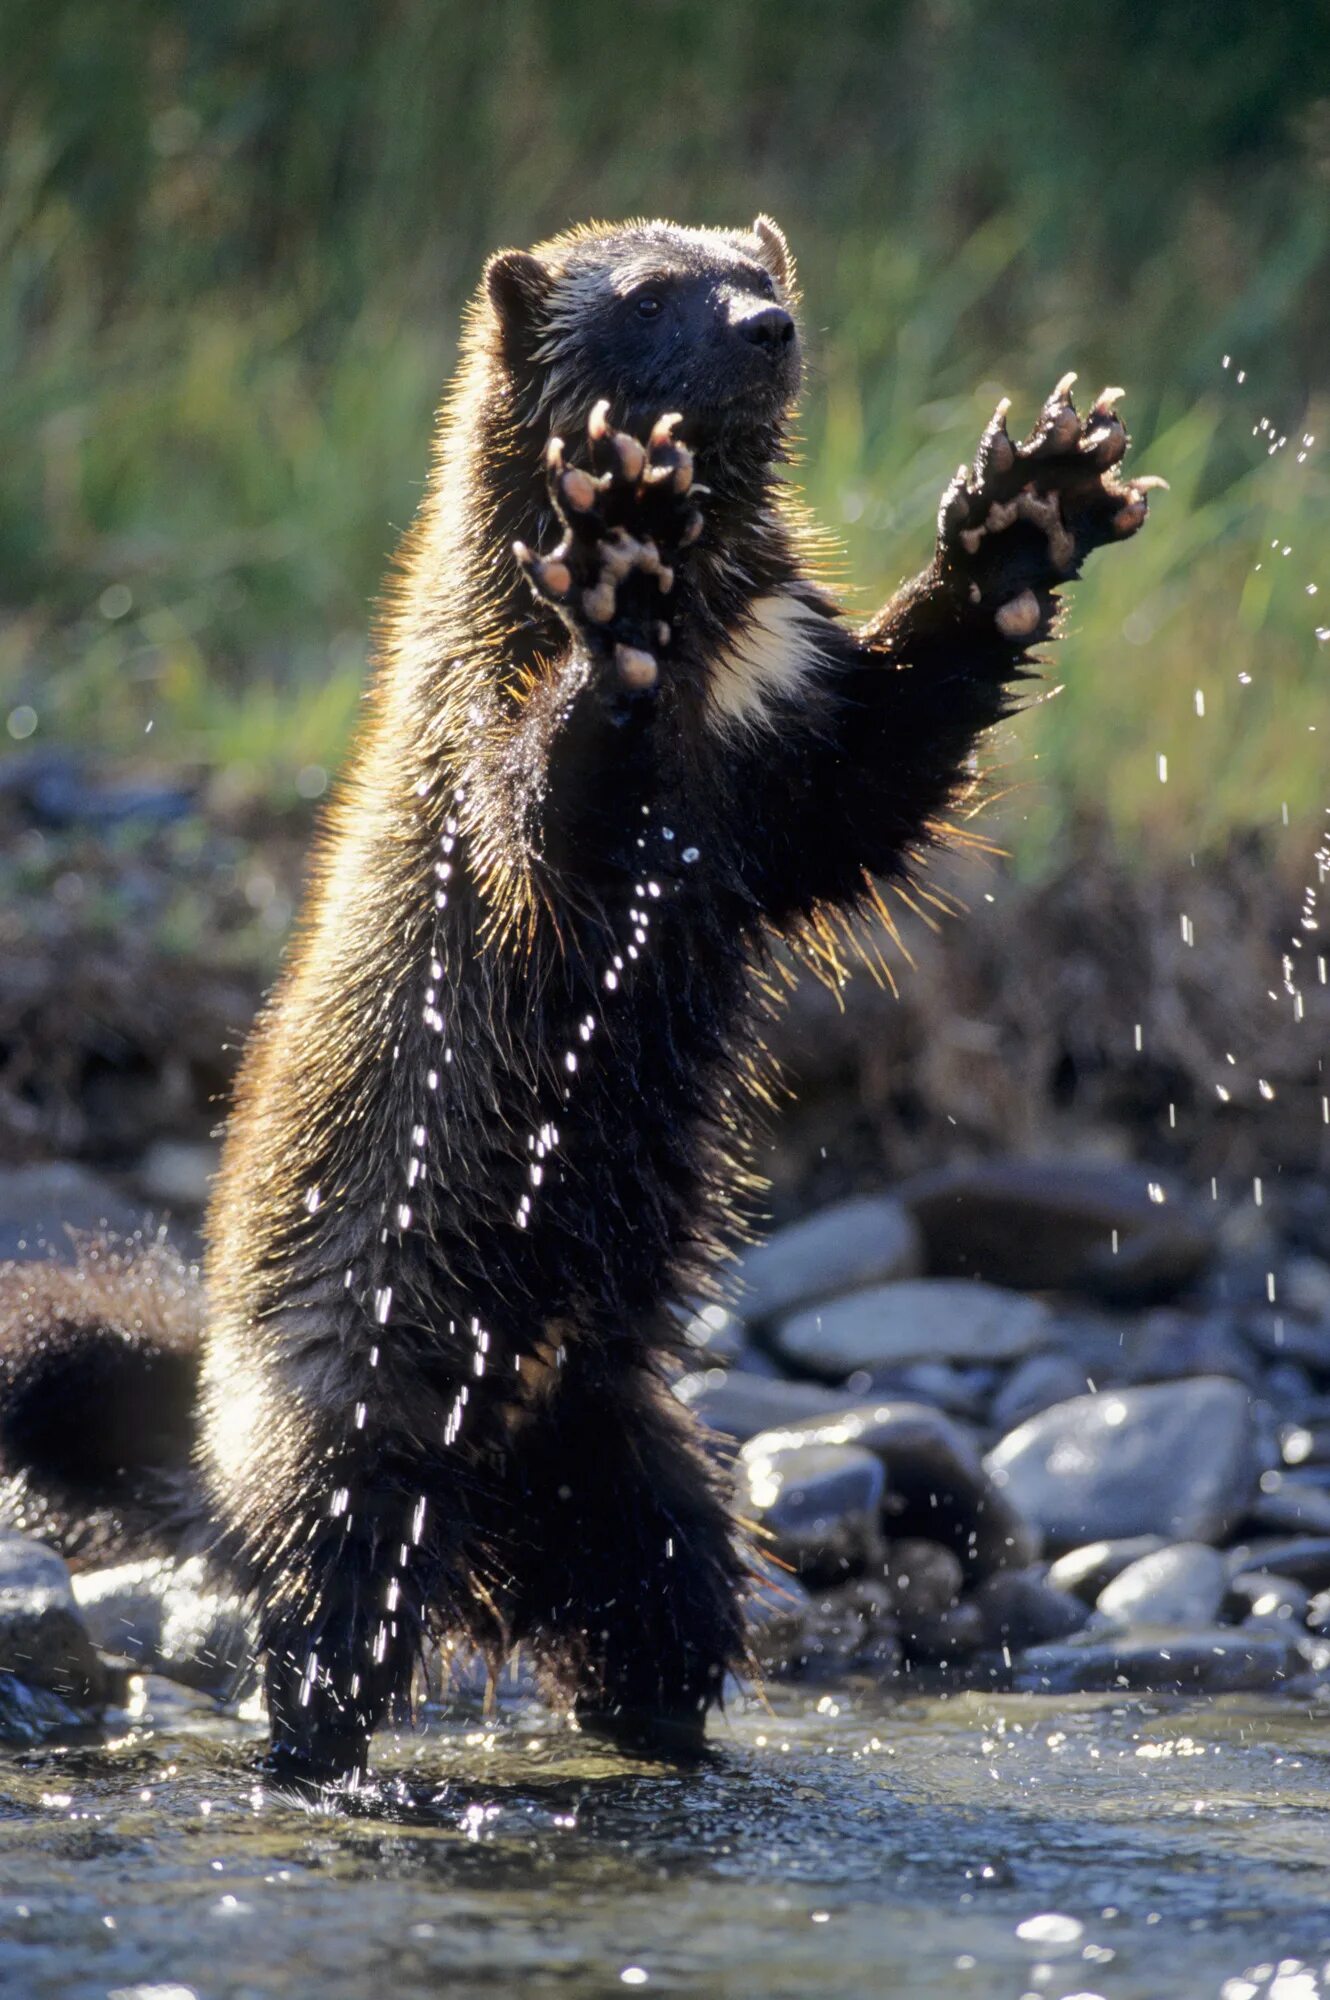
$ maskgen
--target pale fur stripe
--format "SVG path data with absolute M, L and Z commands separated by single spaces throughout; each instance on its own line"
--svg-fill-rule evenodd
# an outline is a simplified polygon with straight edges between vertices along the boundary
M 720 651 L 713 663 L 710 696 L 714 719 L 721 728 L 753 729 L 774 724 L 779 701 L 797 699 L 805 678 L 816 671 L 823 656 L 820 640 L 827 623 L 825 617 L 801 599 L 782 592 L 752 600 L 742 625 Z

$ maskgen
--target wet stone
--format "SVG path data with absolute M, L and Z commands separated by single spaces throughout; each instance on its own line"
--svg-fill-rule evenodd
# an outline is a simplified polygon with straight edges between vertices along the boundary
M 73 1581 L 73 1593 L 91 1636 L 99 1647 L 130 1659 L 136 1667 L 217 1696 L 229 1696 L 248 1672 L 253 1655 L 251 1634 L 239 1599 L 210 1585 L 203 1560 L 192 1557 L 178 1564 L 159 1559 L 80 1574 Z
M 871 1377 L 871 1394 L 925 1402 L 959 1416 L 980 1420 L 986 1413 L 993 1376 L 988 1369 L 961 1369 L 945 1363 L 922 1362 L 885 1371 L 874 1371 Z
M 882 1679 L 892 1678 L 900 1669 L 902 1651 L 889 1594 L 884 1584 L 865 1577 L 836 1588 L 819 1591 L 814 1597 L 800 1665 L 832 1674 L 851 1669 L 870 1672 Z
M 48 1690 L 87 1721 L 95 1717 L 121 1690 L 123 1678 L 101 1660 L 76 1606 L 68 1571 L 62 1560 L 44 1545 L 17 1534 L 0 1535 L 0 1672 L 11 1674 L 30 1688 Z
M 1289 1620 L 1296 1625 L 1311 1623 L 1315 1602 L 1304 1587 L 1290 1578 L 1253 1572 L 1243 1572 L 1229 1581 L 1223 1608 L 1225 1615 L 1240 1621 L 1250 1618 L 1273 1621 Z
M 1330 1323 L 1308 1323 L 1284 1311 L 1260 1308 L 1248 1312 L 1242 1317 L 1241 1330 L 1246 1340 L 1256 1351 L 1276 1364 L 1294 1364 L 1320 1378 L 1330 1377 Z
M 1271 1687 L 1301 1672 L 1303 1664 L 1294 1635 L 1259 1627 L 1215 1627 L 1210 1629 L 1106 1640 L 1092 1633 L 1079 1640 L 1028 1649 L 1017 1664 L 1011 1686 L 1022 1691 L 1057 1693 L 1110 1690 L 1153 1692 L 1228 1692 Z
M 1263 1475 L 1261 1492 L 1249 1507 L 1241 1525 L 1243 1534 L 1330 1534 L 1330 1492 L 1318 1487 L 1282 1479 L 1276 1472 Z
M 1056 1403 L 1071 1399 L 1086 1390 L 1085 1369 L 1068 1355 L 1053 1352 L 1031 1355 L 1014 1367 L 992 1400 L 991 1415 L 994 1425 L 1003 1430 L 1013 1427 Z
M 1224 1376 L 1241 1382 L 1251 1389 L 1259 1386 L 1262 1369 L 1226 1314 L 1216 1312 L 1199 1316 L 1170 1310 L 1152 1311 L 1133 1329 L 1127 1353 L 1127 1380 L 1136 1384 L 1182 1380 L 1201 1375 Z
M 733 1366 L 742 1358 L 747 1344 L 747 1327 L 743 1320 L 723 1306 L 712 1304 L 703 1307 L 686 1320 L 684 1330 L 685 1349 L 697 1366 Z
M 1099 1593 L 1097 1609 L 1123 1627 L 1160 1626 L 1183 1627 L 1209 1626 L 1216 1618 L 1228 1586 L 1228 1570 L 1224 1558 L 1209 1545 L 1194 1542 L 1176 1544 L 1142 1557 L 1127 1567 Z
M 962 1601 L 945 1611 L 901 1621 L 900 1633 L 903 1650 L 908 1660 L 923 1665 L 948 1666 L 981 1650 L 985 1643 L 985 1627 L 982 1614 L 972 1601 Z
M 971 1582 L 1003 1566 L 1024 1565 L 1038 1553 L 1038 1538 L 986 1475 L 976 1443 L 963 1425 L 922 1403 L 865 1402 L 779 1429 L 778 1442 L 853 1445 L 873 1452 L 887 1468 L 887 1490 L 884 1512 L 885 1530 L 894 1540 L 914 1535 L 944 1544 L 958 1556 Z
M 130 1236 L 142 1225 L 142 1214 L 113 1189 L 80 1167 L 60 1162 L 0 1168 L 0 1261 L 53 1257 L 65 1262 L 74 1260 L 69 1230 Z
M 35 1746 L 50 1737 L 70 1734 L 89 1727 L 96 1717 L 87 1710 L 77 1707 L 46 1688 L 29 1685 L 12 1673 L 0 1670 L 0 1745 L 19 1747 Z
M 1235 1575 L 1245 1572 L 1279 1575 L 1290 1579 L 1313 1591 L 1330 1588 L 1330 1537 L 1317 1536 L 1275 1540 L 1241 1545 L 1227 1553 L 1230 1571 Z
M 985 1365 L 1018 1358 L 1048 1344 L 1050 1315 L 1040 1302 L 973 1281 L 932 1279 L 874 1286 L 781 1321 L 773 1333 L 776 1349 L 790 1366 L 823 1378 L 841 1380 L 859 1369 L 874 1375 L 886 1369 L 914 1363 L 944 1361 Z
M 770 1567 L 753 1580 L 743 1596 L 742 1605 L 746 1639 L 752 1659 L 760 1670 L 773 1675 L 798 1664 L 806 1652 L 807 1630 L 814 1613 L 813 1599 L 798 1579 Z
M 134 1184 L 148 1203 L 174 1211 L 198 1211 L 206 1205 L 220 1160 L 220 1149 L 215 1143 L 163 1139 L 152 1143 L 134 1170 Z
M 1149 1192 L 1158 1182 L 1145 1170 L 1055 1160 L 1046 1162 L 1007 1160 L 951 1166 L 909 1180 L 896 1191 L 920 1223 L 930 1271 L 938 1275 L 979 1277 L 1016 1288 L 1074 1290 L 1130 1303 L 1168 1297 L 1182 1289 L 1208 1261 L 1213 1236 L 1202 1213 L 1173 1196 L 1161 1204 Z
M 727 1370 L 717 1367 L 681 1376 L 674 1386 L 674 1394 L 711 1430 L 740 1443 L 770 1429 L 837 1412 L 845 1407 L 843 1396 L 817 1384 L 768 1379 L 744 1369 Z
M 823 1210 L 782 1229 L 743 1258 L 737 1274 L 736 1301 L 747 1320 L 757 1323 L 788 1313 L 811 1301 L 912 1275 L 922 1269 L 918 1231 L 908 1212 L 891 1196 L 877 1195 L 853 1198 Z
M 1168 1546 L 1164 1537 L 1155 1534 L 1097 1541 L 1069 1550 L 1050 1565 L 1047 1579 L 1054 1587 L 1073 1593 L 1089 1605 L 1094 1604 L 1103 1588 L 1132 1563 Z
M 746 1443 L 739 1460 L 739 1511 L 765 1532 L 776 1555 L 793 1565 L 803 1579 L 828 1584 L 861 1572 L 879 1558 L 881 1517 L 886 1479 L 880 1460 L 868 1451 L 847 1445 L 790 1443 L 770 1432 Z
M 990 1647 L 1006 1646 L 1013 1651 L 1066 1638 L 1084 1627 L 1090 1615 L 1088 1607 L 1072 1593 L 1057 1588 L 1033 1570 L 999 1573 L 982 1583 L 969 1600 L 983 1619 L 984 1643 Z
M 952 1551 L 937 1542 L 912 1537 L 888 1543 L 883 1574 L 903 1628 L 921 1618 L 932 1617 L 951 1609 L 959 1599 L 964 1577 L 962 1566 Z
M 1227 1378 L 1204 1378 L 1080 1397 L 1042 1412 L 1005 1437 L 984 1460 L 989 1473 L 1023 1515 L 1040 1527 L 1053 1550 L 1067 1550 L 1091 1541 L 1162 1531 L 1171 1539 L 1219 1542 L 1245 1513 L 1255 1486 L 1254 1419 L 1247 1391 Z

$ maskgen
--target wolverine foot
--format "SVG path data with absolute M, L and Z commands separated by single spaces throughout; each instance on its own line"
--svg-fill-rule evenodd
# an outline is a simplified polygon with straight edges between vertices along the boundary
M 671 599 L 679 556 L 699 538 L 703 523 L 699 503 L 706 490 L 694 483 L 692 454 L 672 435 L 680 417 L 667 414 L 656 423 L 646 444 L 609 426 L 607 400 L 596 404 L 587 427 L 593 472 L 566 463 L 563 440 L 551 438 L 546 459 L 549 500 L 564 534 L 549 554 L 537 555 L 520 542 L 513 545 L 516 557 L 535 594 L 549 604 L 596 656 L 610 661 L 619 690 L 631 694 L 649 693 L 658 683 L 660 660 L 672 643 Z
M 1102 544 L 1134 535 L 1146 519 L 1149 490 L 1167 483 L 1149 476 L 1123 483 L 1115 474 L 1130 442 L 1115 406 L 1123 391 L 1105 388 L 1082 420 L 1071 399 L 1072 374 L 1058 383 L 1029 436 L 1017 444 L 1007 433 L 1008 400 L 1003 399 L 981 440 L 972 468 L 961 467 L 943 498 L 939 516 L 938 570 L 960 596 L 968 616 L 989 619 L 1003 639 L 1024 650 L 1049 632 L 1056 610 L 1055 589 L 1077 575 L 1086 556 Z

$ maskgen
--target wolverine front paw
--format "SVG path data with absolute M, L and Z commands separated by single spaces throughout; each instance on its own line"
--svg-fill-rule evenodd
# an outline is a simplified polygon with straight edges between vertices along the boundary
M 1016 444 L 1007 433 L 1008 400 L 1002 400 L 980 443 L 973 467 L 960 469 L 943 498 L 939 516 L 938 569 L 942 579 L 958 593 L 969 616 L 990 617 L 1003 639 L 1024 648 L 1047 634 L 1056 612 L 1055 590 L 1078 574 L 1087 555 L 1102 544 L 1134 535 L 1146 519 L 1149 490 L 1167 484 L 1158 478 L 1143 477 L 1124 483 L 1115 474 L 1130 442 L 1115 406 L 1123 391 L 1105 388 L 1083 420 L 1070 399 L 1074 375 L 1068 374 L 1057 384 L 1030 436 Z
M 673 434 L 680 417 L 667 414 L 656 423 L 646 444 L 609 426 L 607 400 L 594 407 L 587 429 L 593 472 L 566 463 L 562 438 L 552 437 L 546 455 L 549 501 L 564 533 L 548 554 L 536 555 L 524 543 L 514 543 L 514 553 L 535 594 L 550 606 L 594 655 L 612 662 L 618 686 L 627 693 L 648 693 L 658 684 L 660 660 L 672 643 L 671 599 L 679 557 L 699 538 L 703 523 L 699 502 L 706 490 L 694 483 L 692 454 Z

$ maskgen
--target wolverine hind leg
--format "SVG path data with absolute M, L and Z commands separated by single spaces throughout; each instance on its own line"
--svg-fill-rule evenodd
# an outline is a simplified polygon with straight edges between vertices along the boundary
M 583 1727 L 634 1747 L 688 1753 L 701 1748 L 707 1711 L 718 1701 L 726 1671 L 742 1659 L 743 1631 L 738 1600 L 746 1568 L 717 1476 L 666 1389 L 642 1370 L 617 1385 L 580 1381 L 572 1358 L 554 1395 L 516 1444 L 517 1472 L 511 1535 L 505 1553 L 513 1567 L 511 1637 L 529 1643 L 548 1695 L 573 1710 Z

